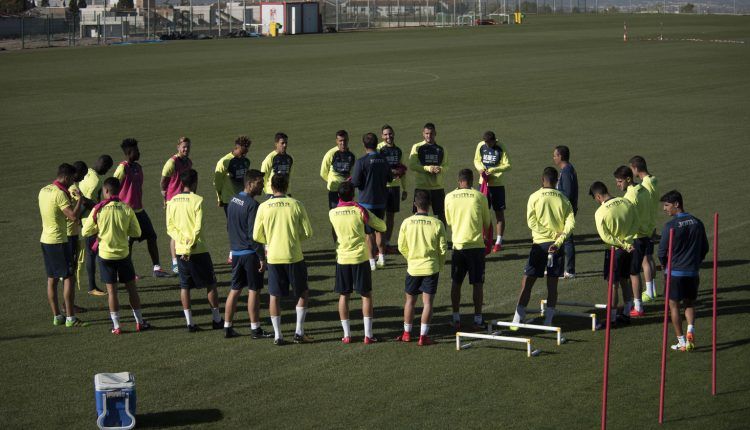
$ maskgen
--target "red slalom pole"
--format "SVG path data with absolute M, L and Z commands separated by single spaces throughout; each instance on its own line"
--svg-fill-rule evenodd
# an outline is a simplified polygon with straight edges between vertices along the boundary
M 718 212 L 714 214 L 713 261 L 713 306 L 712 329 L 712 396 L 715 396 L 717 392 L 717 301 L 718 279 L 718 233 L 719 216 Z
M 608 384 L 609 356 L 611 315 L 613 298 L 613 285 L 615 253 L 615 247 L 610 247 L 610 260 L 608 282 L 608 293 L 606 318 L 605 347 L 604 358 L 603 381 L 602 403 L 601 420 L 601 430 L 606 430 L 607 418 L 607 406 Z
M 666 366 L 667 348 L 668 334 L 669 312 L 669 299 L 671 279 L 672 252 L 673 246 L 674 229 L 670 229 L 669 236 L 668 249 L 667 272 L 665 290 L 665 298 L 663 328 L 662 359 L 661 364 L 661 378 L 659 398 L 659 415 L 658 420 L 659 424 L 663 424 L 665 395 L 666 375 Z

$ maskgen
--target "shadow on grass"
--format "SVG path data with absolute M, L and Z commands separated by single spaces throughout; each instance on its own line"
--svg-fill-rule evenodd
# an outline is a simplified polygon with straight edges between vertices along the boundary
M 721 351 L 730 349 L 739 346 L 750 344 L 750 338 L 746 338 L 744 339 L 740 339 L 732 341 L 721 342 L 717 342 L 717 351 Z M 695 352 L 709 352 L 712 350 L 712 346 L 709 344 L 695 348 Z
M 719 260 L 718 267 L 731 267 L 744 265 L 750 263 L 750 260 L 744 259 L 735 259 L 731 260 Z M 705 269 L 713 267 L 713 261 L 704 261 L 700 267 Z
M 723 415 L 735 412 L 740 412 L 750 410 L 750 405 L 749 407 L 730 409 L 732 410 L 725 410 L 708 413 L 702 414 L 694 415 L 672 419 L 666 419 L 665 422 L 673 422 L 688 421 L 700 418 L 705 418 L 714 416 Z
M 191 426 L 201 424 L 214 423 L 222 420 L 224 417 L 223 413 L 218 409 L 193 409 L 189 410 L 179 410 L 141 414 L 136 415 L 137 428 L 162 428 Z

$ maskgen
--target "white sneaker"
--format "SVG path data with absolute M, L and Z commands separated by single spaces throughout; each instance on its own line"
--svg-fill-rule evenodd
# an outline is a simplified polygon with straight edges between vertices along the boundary
M 376 267 L 379 268 L 384 268 L 385 266 L 385 260 L 377 260 L 376 263 Z

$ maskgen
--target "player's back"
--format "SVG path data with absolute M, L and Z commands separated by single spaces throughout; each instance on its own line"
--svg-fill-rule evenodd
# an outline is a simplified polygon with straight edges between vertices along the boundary
M 167 221 L 168 231 L 170 235 L 175 241 L 175 249 L 177 254 L 195 254 L 207 252 L 207 248 L 201 234 L 202 230 L 202 206 L 203 198 L 195 193 L 185 193 L 183 192 L 175 196 L 167 202 Z
M 527 207 L 528 222 L 532 219 L 532 214 L 537 225 L 533 226 L 529 224 L 535 241 L 538 239 L 545 239 L 554 240 L 555 238 L 547 237 L 546 232 L 560 233 L 563 229 L 567 218 L 572 212 L 572 207 L 569 200 L 558 190 L 551 188 L 541 188 L 532 194 L 529 199 Z
M 638 237 L 649 237 L 653 231 L 655 224 L 655 214 L 653 211 L 653 205 L 649 191 L 645 187 L 639 184 L 629 186 L 624 197 L 632 203 L 636 214 L 638 226 L 636 233 Z
M 487 197 L 475 189 L 466 188 L 453 190 L 445 196 L 445 212 L 447 224 L 451 227 L 453 245 L 456 249 L 471 248 L 484 248 L 483 228 L 491 224 Z
M 253 232 L 253 239 L 267 245 L 267 259 L 270 264 L 284 264 L 293 263 L 303 260 L 301 242 L 312 236 L 312 229 L 304 206 L 296 199 L 286 196 L 275 196 L 260 204 Z
M 400 229 L 398 242 L 399 250 L 407 260 L 408 265 L 407 272 L 413 276 L 427 276 L 439 272 L 444 261 L 447 248 L 443 223 L 439 219 L 423 214 L 416 214 L 403 221 Z
M 363 217 L 363 212 L 364 208 L 360 209 L 355 206 L 343 206 L 329 210 L 329 219 L 337 236 L 337 262 L 340 264 L 357 264 L 368 260 L 365 245 L 365 223 Z
M 39 206 L 43 229 L 40 239 L 42 243 L 50 244 L 63 243 L 67 241 L 67 233 L 66 222 L 67 218 L 62 211 L 63 207 L 70 206 L 70 202 L 66 194 L 54 184 L 49 184 L 41 189 L 38 196 Z
M 129 237 L 137 231 L 141 231 L 134 213 L 133 209 L 123 202 L 118 200 L 110 202 L 96 210 L 96 223 L 98 230 L 98 252 L 101 258 L 111 260 L 122 259 L 127 257 L 129 253 Z
M 635 209 L 630 201 L 620 197 L 613 197 L 605 202 L 596 212 L 597 223 L 602 223 L 612 235 L 622 240 L 633 237 L 637 232 L 637 217 Z

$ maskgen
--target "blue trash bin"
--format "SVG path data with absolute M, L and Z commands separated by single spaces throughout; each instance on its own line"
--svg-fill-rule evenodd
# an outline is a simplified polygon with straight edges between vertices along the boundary
M 102 373 L 95 375 L 95 395 L 97 414 L 97 425 L 99 429 L 114 430 L 129 430 L 134 428 L 136 423 L 135 417 L 136 413 L 136 396 L 134 376 L 128 372 Z

